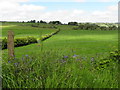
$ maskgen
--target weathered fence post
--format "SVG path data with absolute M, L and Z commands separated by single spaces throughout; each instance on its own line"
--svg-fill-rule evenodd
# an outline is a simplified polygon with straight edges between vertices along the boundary
M 8 58 L 10 59 L 14 59 L 14 35 L 13 31 L 8 31 L 8 37 L 7 42 L 8 54 Z

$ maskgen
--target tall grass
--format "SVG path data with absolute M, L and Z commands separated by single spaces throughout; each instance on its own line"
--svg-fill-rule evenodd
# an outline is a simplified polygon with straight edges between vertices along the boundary
M 117 74 L 117 63 L 112 62 L 110 67 L 108 67 L 105 69 L 97 70 L 95 67 L 95 66 L 94 62 L 97 61 L 96 59 L 92 60 L 92 58 L 88 58 L 84 57 L 84 58 L 78 55 L 73 54 L 69 55 L 57 54 L 59 52 L 49 51 L 45 51 L 47 52 L 42 52 L 42 54 L 35 53 L 34 55 L 26 55 L 21 57 L 23 58 L 17 58 L 13 60 L 9 60 L 6 58 L 3 62 L 3 67 L 2 65 L 3 72 L 2 77 L 3 75 L 3 88 L 46 88 L 116 88 L 118 87 Z

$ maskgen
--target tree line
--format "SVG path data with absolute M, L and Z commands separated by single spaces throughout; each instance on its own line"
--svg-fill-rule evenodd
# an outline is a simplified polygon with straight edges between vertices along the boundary
M 109 25 L 105 26 L 100 26 L 96 24 L 92 23 L 83 23 L 73 22 L 69 22 L 66 24 L 61 23 L 63 22 L 57 21 L 52 21 L 48 22 L 41 20 L 39 21 L 33 20 L 29 21 L 26 22 L 28 23 L 41 23 L 48 24 L 61 25 L 72 25 L 76 27 L 73 27 L 73 30 L 118 30 L 118 27 L 114 25 L 113 25 L 107 26 Z
M 31 21 L 27 21 L 27 23 L 46 23 L 47 24 L 47 22 L 42 20 L 38 21 L 34 20 L 29 20 Z M 63 25 L 63 23 L 59 21 L 52 21 L 48 22 L 48 24 L 54 24 L 59 25 Z M 78 22 L 68 22 L 68 25 L 78 25 Z M 24 21 L 23 22 L 24 24 Z

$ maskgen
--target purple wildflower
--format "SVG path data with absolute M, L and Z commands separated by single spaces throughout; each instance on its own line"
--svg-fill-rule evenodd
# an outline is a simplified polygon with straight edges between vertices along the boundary
M 14 63 L 15 66 L 19 65 L 17 64 L 19 63 Z
M 68 56 L 64 56 L 64 58 L 68 58 Z
M 77 57 L 79 55 L 73 55 L 73 58 Z
M 8 61 L 8 63 L 11 63 L 11 61 Z
M 28 55 L 24 55 L 27 57 L 28 57 Z

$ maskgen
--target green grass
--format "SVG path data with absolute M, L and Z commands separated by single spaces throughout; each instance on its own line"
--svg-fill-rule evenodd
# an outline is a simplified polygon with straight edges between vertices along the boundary
M 99 62 L 101 59 L 108 58 L 109 54 L 109 52 L 113 51 L 118 48 L 118 36 L 117 31 L 91 31 L 81 30 L 77 31 L 72 29 L 73 26 L 58 25 L 56 26 L 62 30 L 57 34 L 48 39 L 43 42 L 36 44 L 32 44 L 27 46 L 19 47 L 15 48 L 15 56 L 16 56 L 15 60 L 10 60 L 10 62 L 7 58 L 7 50 L 3 50 L 2 52 L 3 58 L 3 64 L 2 62 L 3 68 L 3 87 L 30 88 L 83 88 L 116 88 L 118 87 L 117 74 L 117 63 L 112 62 L 108 68 L 101 70 L 100 70 L 95 69 L 95 65 L 90 61 L 93 57 L 95 62 Z M 17 26 L 5 27 L 3 29 L 3 36 L 6 36 L 6 33 L 8 29 L 13 28 L 15 33 L 16 33 L 16 37 L 22 36 L 31 35 L 38 37 L 40 32 L 40 34 L 46 34 L 56 29 L 50 29 L 44 30 L 44 28 L 39 28 L 28 26 L 23 27 L 18 24 Z M 74 55 L 78 55 L 79 56 L 74 56 Z
M 76 55 L 77 54 L 87 56 L 87 55 L 89 56 L 93 56 L 97 54 L 105 55 L 106 56 L 107 54 L 115 49 L 117 49 L 118 46 L 117 45 L 118 41 L 117 43 L 117 31 L 108 31 L 110 32 L 106 31 L 78 31 L 68 30 L 70 31 L 65 30 L 61 30 L 58 34 L 45 41 L 41 43 L 40 42 L 40 47 L 39 44 L 35 44 L 22 47 L 16 48 L 15 47 L 16 56 L 21 56 L 25 54 L 36 53 L 34 52 L 41 53 L 41 48 L 44 51 L 51 50 L 58 51 L 59 49 L 59 52 L 67 55 L 71 53 L 73 51 L 74 51 Z M 22 52 L 24 53 L 21 53 Z
M 2 37 L 7 37 L 7 34 L 8 30 L 12 30 L 14 32 L 15 36 L 16 37 L 20 37 L 31 36 L 35 36 L 37 38 L 41 36 L 42 35 L 44 35 L 52 32 L 56 30 L 57 29 L 43 28 L 36 27 L 32 27 L 28 24 L 27 26 L 27 24 L 23 25 L 19 24 L 21 25 L 17 24 L 19 25 L 4 25 L 3 23 L 2 30 Z

